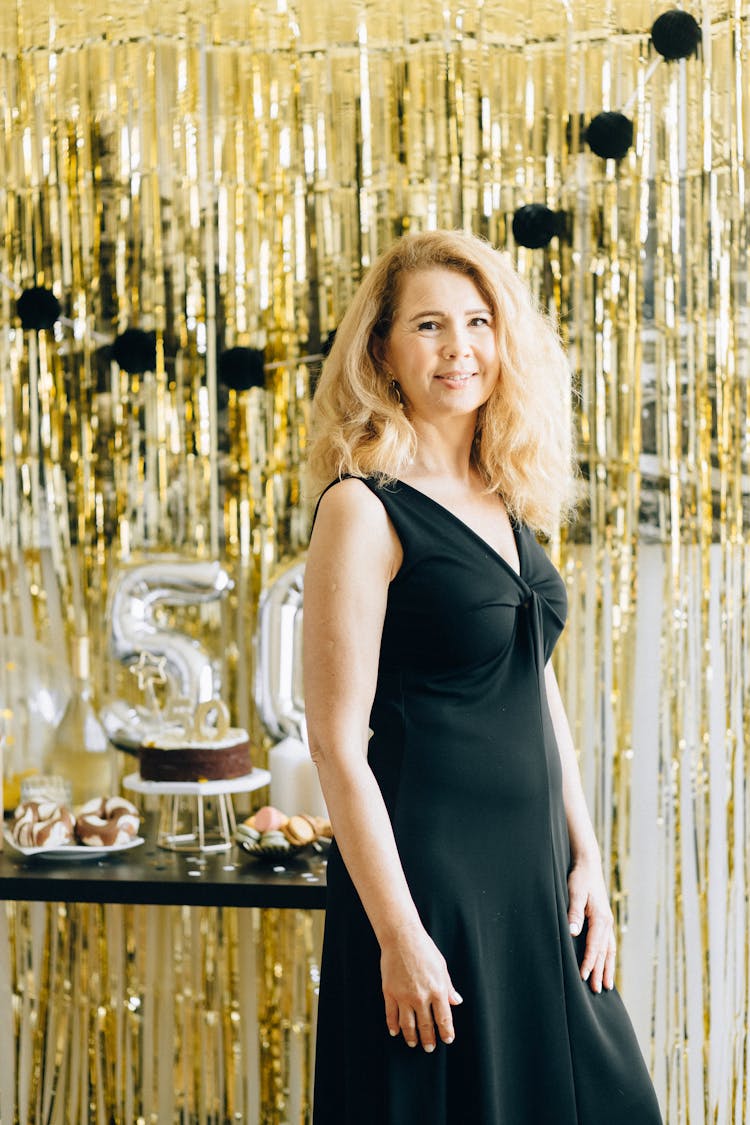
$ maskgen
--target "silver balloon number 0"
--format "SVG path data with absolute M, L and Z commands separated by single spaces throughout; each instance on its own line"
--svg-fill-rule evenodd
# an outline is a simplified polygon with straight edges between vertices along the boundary
M 269 733 L 276 738 L 284 738 L 288 736 L 303 737 L 304 725 L 304 705 L 302 675 L 302 615 L 304 560 L 294 563 L 279 575 L 261 595 L 255 639 L 255 658 L 254 695 L 260 718 Z
M 298 560 L 277 576 L 261 596 L 255 638 L 255 700 L 261 720 L 271 735 L 280 740 L 269 749 L 268 764 L 271 776 L 270 792 L 271 803 L 288 813 L 305 812 L 327 817 L 327 810 L 316 770 L 308 751 L 304 712 L 302 665 L 302 620 L 304 560 Z

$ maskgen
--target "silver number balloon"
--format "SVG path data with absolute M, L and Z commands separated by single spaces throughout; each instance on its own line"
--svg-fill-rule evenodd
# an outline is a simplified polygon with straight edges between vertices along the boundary
M 269 732 L 278 739 L 291 735 L 302 738 L 304 729 L 304 706 L 302 676 L 302 608 L 304 561 L 297 561 L 272 582 L 261 595 L 255 637 L 255 658 L 254 695 L 260 718 Z
M 191 605 L 220 598 L 231 586 L 231 579 L 218 561 L 190 561 L 180 557 L 161 556 L 123 571 L 114 579 L 109 608 L 111 653 L 124 664 L 131 664 L 144 652 L 158 659 L 164 658 L 170 678 L 175 681 L 176 693 L 198 704 L 212 699 L 215 693 L 214 674 L 210 656 L 198 641 L 177 630 L 163 627 L 156 618 L 159 606 Z

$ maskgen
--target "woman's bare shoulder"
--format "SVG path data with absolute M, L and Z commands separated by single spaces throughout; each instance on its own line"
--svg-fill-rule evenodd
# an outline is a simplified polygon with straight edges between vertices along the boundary
M 363 480 L 355 477 L 348 477 L 336 482 L 325 491 L 319 503 L 311 540 L 311 549 L 317 544 L 335 545 L 338 550 L 350 550 L 359 557 L 370 557 L 371 562 L 377 564 L 386 560 L 392 577 L 400 564 L 402 556 L 401 546 L 383 504 Z
M 346 477 L 329 486 L 320 498 L 316 518 L 316 524 L 322 518 L 328 521 L 342 520 L 348 523 L 354 521 L 372 525 L 373 520 L 379 522 L 381 527 L 386 525 L 387 519 L 385 508 L 362 478 Z

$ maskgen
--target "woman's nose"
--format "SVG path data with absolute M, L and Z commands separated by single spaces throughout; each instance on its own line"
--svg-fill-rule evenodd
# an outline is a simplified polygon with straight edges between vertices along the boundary
M 470 348 L 468 333 L 460 327 L 455 327 L 449 331 L 443 345 L 443 352 L 446 357 L 454 357 L 460 355 L 467 354 Z

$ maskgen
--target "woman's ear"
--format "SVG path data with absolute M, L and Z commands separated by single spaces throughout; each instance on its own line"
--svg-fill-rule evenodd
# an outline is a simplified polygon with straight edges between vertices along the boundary
M 377 365 L 383 367 L 386 363 L 386 341 L 380 336 L 373 332 L 371 339 L 370 349 L 373 358 Z

